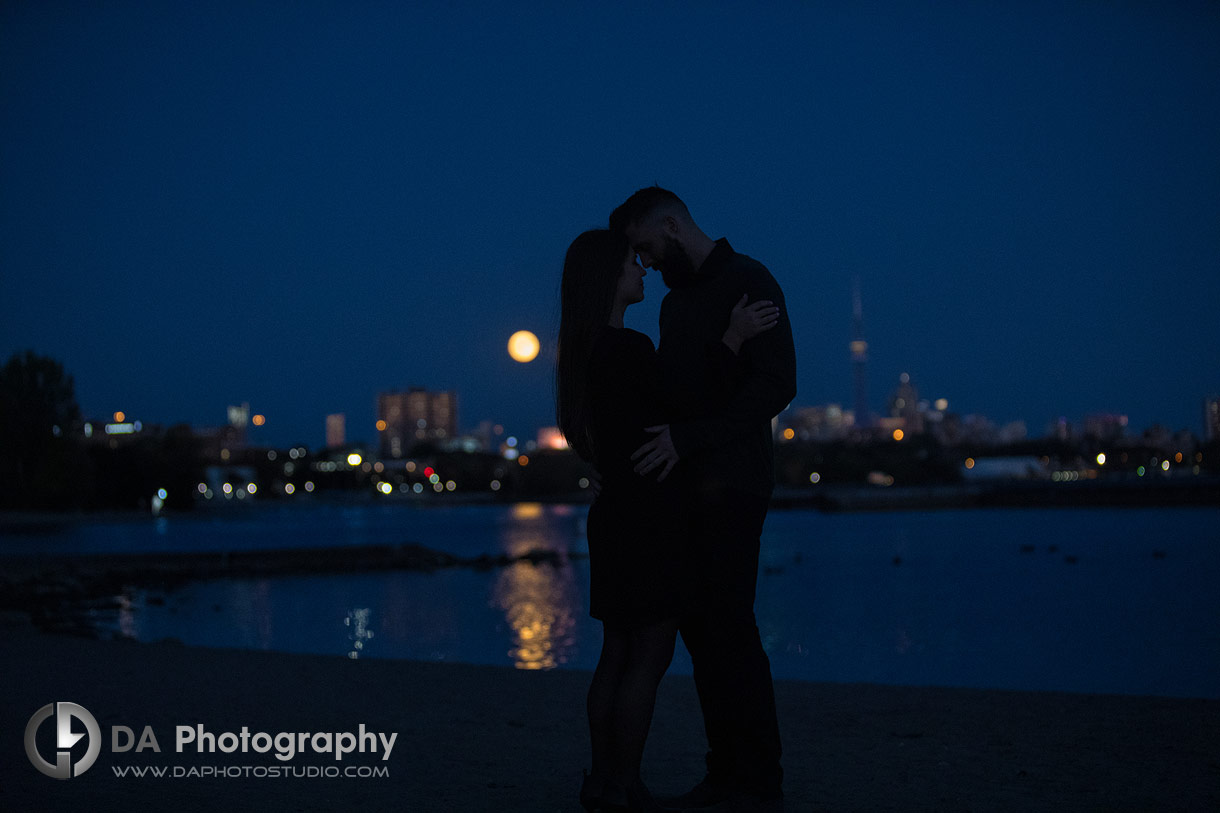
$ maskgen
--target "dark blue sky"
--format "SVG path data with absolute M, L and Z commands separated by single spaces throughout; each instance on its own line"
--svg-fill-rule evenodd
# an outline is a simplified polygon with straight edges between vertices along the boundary
M 1220 9 L 1216 2 L 676 4 L 158 3 L 5 2 L 0 8 L 0 354 L 31 348 L 65 363 L 88 417 L 120 410 L 147 422 L 221 424 L 227 404 L 245 401 L 269 420 L 256 437 L 269 443 L 321 445 L 326 413 L 347 412 L 350 438 L 372 438 L 376 392 L 410 386 L 458 390 L 464 427 L 490 418 L 525 436 L 551 421 L 551 369 L 560 265 L 568 242 L 638 187 L 657 182 L 682 194 L 703 228 L 767 264 L 786 290 L 799 357 L 798 405 L 853 401 L 849 358 L 851 277 L 862 279 L 874 409 L 906 371 L 927 398 L 947 397 L 953 410 L 1027 422 L 1034 435 L 1056 416 L 1125 412 L 1136 426 L 1200 429 L 1201 398 L 1220 389 Z M 507 359 L 507 336 L 523 327 L 541 335 L 545 353 L 529 366 Z M 628 313 L 629 324 L 655 337 L 662 280 L 648 275 L 648 300 Z

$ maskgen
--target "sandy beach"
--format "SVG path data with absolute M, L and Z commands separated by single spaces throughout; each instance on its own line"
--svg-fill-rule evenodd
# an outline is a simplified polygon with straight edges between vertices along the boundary
M 582 700 L 589 675 L 570 671 L 526 672 L 505 668 L 212 649 L 47 635 L 11 614 L 0 632 L 0 668 L 6 693 L 3 706 L 0 810 L 232 810 L 575 811 L 581 769 L 588 764 Z M 971 810 L 1220 810 L 1220 701 L 808 683 L 779 681 L 775 687 L 785 744 L 786 806 L 788 811 Z M 702 735 L 697 700 L 690 678 L 669 675 L 664 682 L 646 758 L 646 779 L 656 792 L 678 792 L 701 777 Z M 97 761 L 82 775 L 59 781 L 37 772 L 23 749 L 23 733 L 32 714 L 52 701 L 79 703 L 96 718 L 103 742 Z M 396 735 L 390 753 L 314 753 L 310 746 L 287 762 L 256 751 L 200 754 L 189 741 L 176 751 L 176 728 L 202 726 L 210 734 L 277 733 L 357 732 L 362 723 L 368 732 Z M 54 763 L 54 726 L 48 721 L 39 728 L 39 752 Z M 113 751 L 116 726 L 134 733 L 129 751 Z M 148 725 L 161 751 L 134 747 Z M 164 777 L 132 775 L 133 767 L 163 769 Z

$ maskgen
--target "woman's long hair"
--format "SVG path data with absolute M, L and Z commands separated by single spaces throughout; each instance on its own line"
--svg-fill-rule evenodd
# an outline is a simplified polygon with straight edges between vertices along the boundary
M 590 230 L 579 235 L 567 249 L 561 283 L 561 308 L 556 371 L 556 402 L 558 424 L 568 443 L 582 459 L 592 462 L 596 459 L 591 431 L 588 368 L 594 342 L 599 331 L 608 324 L 629 244 L 624 235 L 606 230 Z

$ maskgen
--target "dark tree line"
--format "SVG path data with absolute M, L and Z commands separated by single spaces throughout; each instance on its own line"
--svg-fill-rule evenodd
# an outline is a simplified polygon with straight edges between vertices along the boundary
M 0 370 L 0 508 L 15 510 L 78 510 L 146 507 L 160 488 L 166 490 L 170 507 L 190 507 L 191 493 L 202 472 L 198 442 L 187 426 L 174 427 L 163 433 L 150 431 L 111 446 L 103 437 L 91 442 L 84 437 L 80 410 L 75 397 L 73 380 L 57 360 L 28 351 L 12 356 Z

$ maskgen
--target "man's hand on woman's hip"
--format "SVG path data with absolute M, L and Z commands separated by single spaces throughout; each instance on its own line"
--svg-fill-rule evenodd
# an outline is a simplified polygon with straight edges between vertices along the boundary
M 643 445 L 633 453 L 631 457 L 632 461 L 637 461 L 634 471 L 641 475 L 647 475 L 661 467 L 657 482 L 663 481 L 674 466 L 680 459 L 672 440 L 669 424 L 651 427 L 647 427 L 645 431 L 649 432 L 658 433 L 653 439 Z

